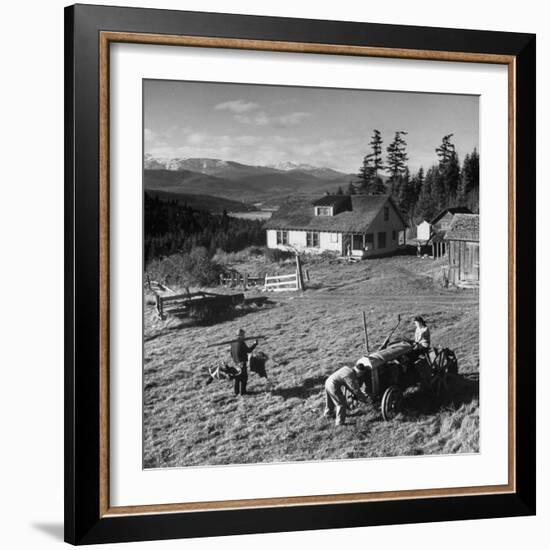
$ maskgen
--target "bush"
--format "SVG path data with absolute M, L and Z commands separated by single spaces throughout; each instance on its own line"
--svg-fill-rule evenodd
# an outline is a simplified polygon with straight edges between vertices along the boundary
M 270 248 L 266 248 L 264 254 L 266 259 L 271 262 L 276 263 L 281 263 L 294 257 L 294 253 L 290 251 L 274 248 L 276 249 Z
M 172 285 L 179 286 L 209 286 L 217 284 L 219 280 L 219 276 L 222 271 L 222 266 L 211 258 L 206 248 L 202 247 L 196 247 L 188 254 L 175 254 L 165 258 L 151 261 L 147 266 L 147 272 L 150 278 L 168 286 Z
M 222 271 L 222 266 L 211 259 L 206 248 L 202 247 L 196 247 L 189 254 L 184 256 L 183 265 L 183 270 L 187 277 L 188 282 L 192 285 L 205 286 L 213 285 L 218 283 L 220 275 Z

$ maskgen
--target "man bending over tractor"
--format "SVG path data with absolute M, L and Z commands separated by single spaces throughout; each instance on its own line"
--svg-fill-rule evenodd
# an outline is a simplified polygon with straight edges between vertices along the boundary
M 326 405 L 324 416 L 334 418 L 337 426 L 345 424 L 347 404 L 343 391 L 344 386 L 351 391 L 359 401 L 368 402 L 368 397 L 360 388 L 359 378 L 365 368 L 363 358 L 358 360 L 354 367 L 345 366 L 341 368 L 328 377 L 325 383 Z

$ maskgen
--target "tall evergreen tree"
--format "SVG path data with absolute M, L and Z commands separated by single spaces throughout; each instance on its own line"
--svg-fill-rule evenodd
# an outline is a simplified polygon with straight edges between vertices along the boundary
M 409 219 L 412 222 L 414 215 L 414 211 L 417 200 L 416 187 L 417 183 L 415 180 L 416 176 L 411 179 L 410 174 L 408 167 L 406 167 L 404 174 L 400 177 L 399 194 L 397 197 L 397 202 L 400 209 Z
M 402 131 L 396 131 L 395 134 L 394 139 L 387 148 L 387 158 L 386 160 L 387 168 L 390 174 L 390 193 L 395 196 L 398 194 L 398 189 L 400 182 L 400 178 L 404 174 L 408 157 L 406 150 L 407 144 L 403 137 L 408 132 Z
M 371 182 L 374 176 L 374 171 L 371 160 L 367 154 L 363 160 L 362 164 L 357 175 L 359 190 L 360 192 L 365 194 L 369 192 Z
M 372 160 L 373 177 L 378 179 L 380 171 L 384 170 L 382 155 L 382 146 L 383 142 L 380 131 L 378 129 L 374 129 L 372 137 L 370 142 L 371 150 L 372 152 L 367 156 Z
M 347 194 L 350 195 L 355 195 L 356 193 L 355 185 L 354 185 L 352 181 L 350 181 L 347 190 Z
M 424 177 L 416 208 L 416 214 L 423 219 L 428 220 L 432 219 L 437 212 L 437 205 L 434 199 L 434 188 L 439 178 L 439 170 L 437 166 L 432 166 L 427 172 L 425 178 Z
M 437 183 L 436 188 L 432 194 L 437 203 L 438 208 L 442 209 L 456 204 L 459 192 L 460 180 L 460 167 L 457 153 L 454 145 L 451 140 L 453 133 L 443 136 L 441 145 L 435 149 L 439 159 L 439 169 L 440 177 Z
M 477 213 L 479 205 L 479 155 L 475 147 L 471 154 L 467 154 L 464 159 L 461 174 L 461 179 L 459 191 L 459 201 L 460 205 L 468 206 L 473 211 Z

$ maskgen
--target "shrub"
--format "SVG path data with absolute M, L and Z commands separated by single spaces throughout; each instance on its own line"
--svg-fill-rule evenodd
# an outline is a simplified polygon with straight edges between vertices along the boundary
M 284 261 L 288 260 L 294 257 L 294 253 L 290 251 L 274 248 L 276 249 L 270 248 L 266 248 L 264 254 L 266 259 L 271 262 L 276 263 L 280 263 Z
M 202 247 L 196 247 L 187 254 L 175 254 L 162 259 L 156 259 L 150 262 L 147 266 L 147 272 L 151 279 L 167 285 L 186 286 L 208 286 L 217 284 L 219 276 L 222 271 L 222 266 L 211 258 L 206 248 Z
M 184 256 L 183 263 L 183 270 L 187 277 L 188 283 L 192 285 L 207 286 L 217 284 L 219 276 L 222 271 L 222 266 L 213 260 L 210 256 L 206 248 L 202 247 L 196 247 L 189 254 Z

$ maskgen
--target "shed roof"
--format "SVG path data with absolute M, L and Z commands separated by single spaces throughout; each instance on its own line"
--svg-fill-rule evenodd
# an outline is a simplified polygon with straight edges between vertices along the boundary
M 472 213 L 470 209 L 466 207 L 458 206 L 460 207 L 453 207 L 447 208 L 443 210 L 433 218 L 430 222 L 431 226 L 435 224 L 448 213 L 453 214 L 470 214 Z
M 317 201 L 305 200 L 290 200 L 282 205 L 265 224 L 265 229 L 290 229 L 337 232 L 353 232 L 362 233 L 367 232 L 369 227 L 385 205 L 389 204 L 394 208 L 404 227 L 408 226 L 389 195 L 352 195 L 348 197 L 351 205 L 349 209 L 331 216 L 315 216 L 313 205 L 318 205 Z
M 475 214 L 458 214 L 455 214 L 450 226 L 445 235 L 445 240 L 454 240 L 479 242 L 479 215 Z

